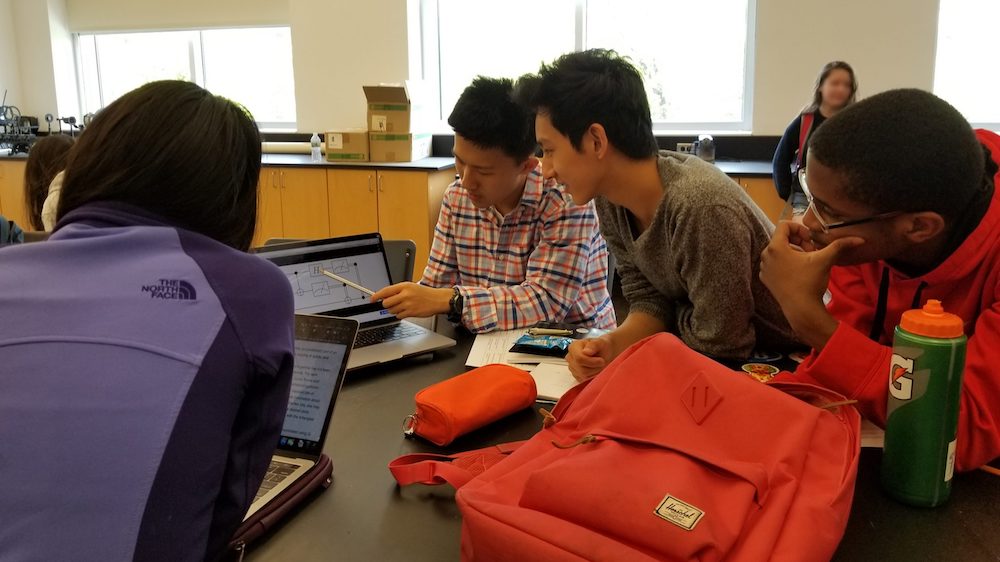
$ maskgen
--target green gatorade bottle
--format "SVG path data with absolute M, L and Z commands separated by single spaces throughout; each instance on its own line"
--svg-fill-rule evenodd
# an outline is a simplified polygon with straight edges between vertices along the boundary
M 881 481 L 886 492 L 897 500 L 911 505 L 931 507 L 943 504 L 949 498 L 954 467 L 959 403 L 967 340 L 960 317 L 945 312 L 939 300 L 929 300 L 923 308 L 904 312 L 894 335 L 893 351 L 889 372 L 889 389 L 884 449 L 881 467 Z

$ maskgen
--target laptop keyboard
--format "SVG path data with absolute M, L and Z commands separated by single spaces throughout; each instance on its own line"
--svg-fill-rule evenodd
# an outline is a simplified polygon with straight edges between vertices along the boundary
M 364 330 L 358 333 L 354 348 L 359 348 L 385 342 L 397 340 L 422 334 L 424 330 L 414 325 L 410 325 L 401 323 Z
M 267 493 L 272 489 L 278 485 L 297 469 L 300 465 L 291 464 L 278 461 L 272 459 L 261 485 L 256 494 L 254 500 L 255 501 Z

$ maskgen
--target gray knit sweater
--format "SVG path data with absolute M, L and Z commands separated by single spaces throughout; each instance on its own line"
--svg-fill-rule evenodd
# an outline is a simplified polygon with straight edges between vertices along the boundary
M 714 166 L 696 157 L 663 150 L 658 159 L 663 195 L 650 227 L 636 237 L 631 229 L 634 219 L 629 211 L 602 198 L 596 199 L 601 231 L 616 259 L 623 291 L 632 312 L 643 312 L 658 318 L 695 351 L 722 358 L 745 358 L 756 348 L 773 350 L 785 347 L 796 340 L 777 302 L 758 278 L 760 257 L 775 227 L 738 185 Z

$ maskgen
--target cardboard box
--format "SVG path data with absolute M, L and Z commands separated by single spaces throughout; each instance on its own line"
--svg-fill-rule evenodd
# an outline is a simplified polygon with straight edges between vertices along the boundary
M 364 129 L 345 129 L 337 131 L 329 131 L 325 133 L 325 148 L 327 161 L 334 162 L 369 162 L 369 138 L 368 131 Z
M 428 133 L 420 134 L 406 133 L 402 134 L 394 133 L 383 133 L 369 132 L 370 158 L 371 162 L 408 162 L 418 160 L 430 156 L 432 135 Z
M 385 84 L 374 86 L 363 86 L 367 102 L 367 122 L 368 130 L 373 133 L 408 133 L 429 130 L 432 124 L 428 112 L 427 97 L 420 82 L 408 81 L 403 84 Z

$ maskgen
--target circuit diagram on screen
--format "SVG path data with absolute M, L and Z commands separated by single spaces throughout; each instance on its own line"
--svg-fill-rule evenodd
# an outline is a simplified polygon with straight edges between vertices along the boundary
M 366 286 L 357 262 L 347 259 L 335 259 L 294 266 L 287 266 L 282 268 L 289 280 L 297 301 L 302 300 L 310 301 L 315 304 L 321 303 L 338 307 L 367 302 L 367 295 L 343 283 L 324 275 L 320 269 L 324 269 L 346 279 L 350 280 L 362 286 Z

